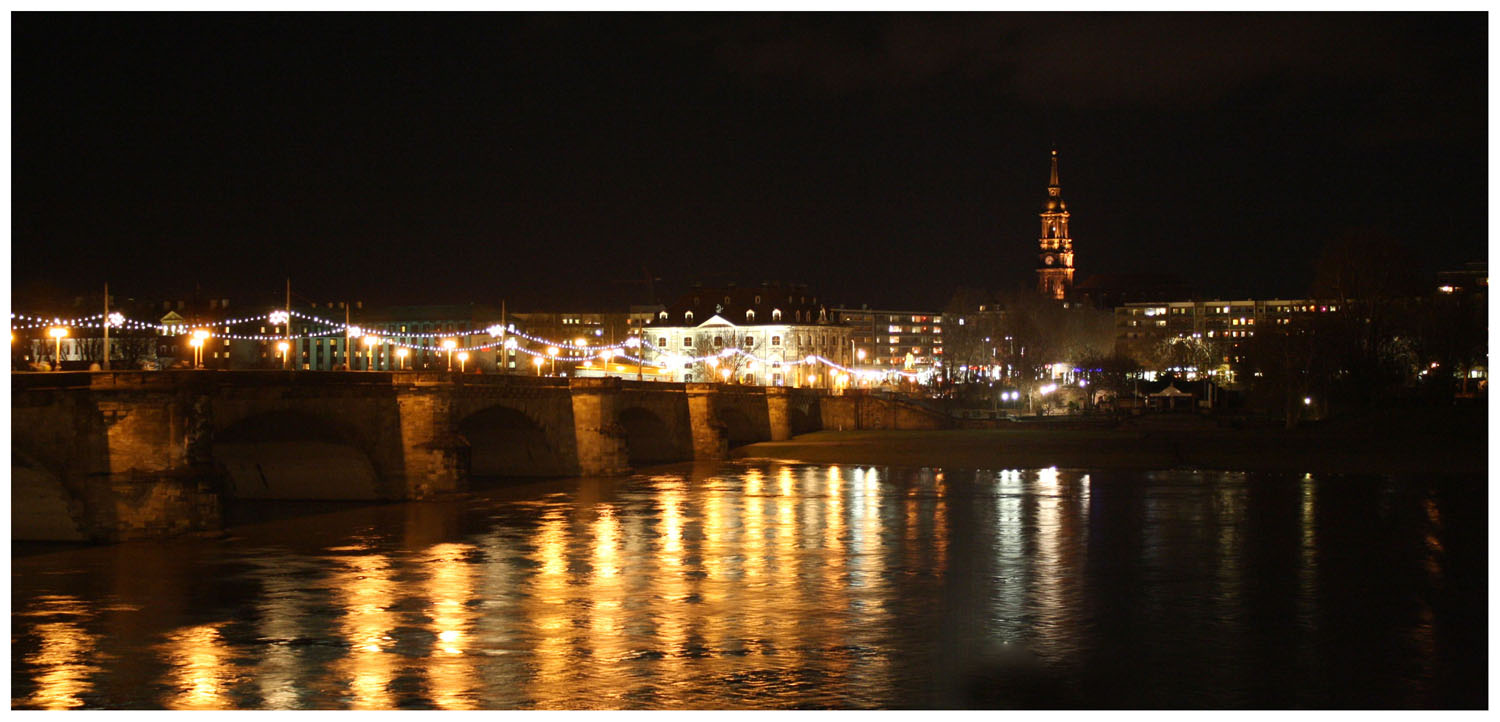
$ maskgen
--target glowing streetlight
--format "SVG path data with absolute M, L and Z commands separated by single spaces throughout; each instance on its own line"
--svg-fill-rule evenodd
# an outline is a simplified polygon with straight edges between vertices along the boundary
M 579 337 L 574 339 L 574 347 L 581 349 L 587 347 L 587 340 L 583 337 Z
M 470 355 L 466 352 L 459 352 L 457 357 L 460 362 L 460 372 L 463 373 L 464 371 L 465 365 Z
M 1305 406 L 1310 405 L 1311 403 L 1311 398 L 1309 397 L 1304 397 L 1303 401 Z
M 560 349 L 556 347 L 548 347 L 546 350 L 547 355 L 551 358 L 551 363 L 549 375 L 555 375 L 555 361 Z
M 61 371 L 61 355 L 60 346 L 62 338 L 66 337 L 70 331 L 65 327 L 57 326 L 48 329 L 48 335 L 54 338 L 56 343 L 55 349 L 56 370 Z
M 282 358 L 283 364 L 283 370 L 285 370 L 287 366 L 288 356 L 288 352 L 290 348 L 290 344 L 285 341 L 281 341 L 276 344 L 276 347 Z
M 533 356 L 532 361 L 536 368 L 536 373 L 539 378 L 542 374 L 541 369 L 544 363 L 544 359 L 540 356 Z
M 456 340 L 452 339 L 443 339 L 440 346 L 447 352 L 448 360 L 447 368 L 451 373 L 451 368 L 453 352 L 457 345 Z
M 379 340 L 375 335 L 364 335 L 363 342 L 367 350 L 367 371 L 374 371 L 373 351 L 375 346 Z
M 202 366 L 202 348 L 210 334 L 206 329 L 196 329 L 192 331 L 190 345 L 195 349 L 194 368 L 198 368 Z
M 405 347 L 401 347 L 396 349 L 395 353 L 398 359 L 398 365 L 400 369 L 404 370 L 405 366 L 405 361 L 410 351 Z
M 731 370 L 727 367 L 720 370 L 720 374 L 726 384 L 728 382 L 731 374 Z

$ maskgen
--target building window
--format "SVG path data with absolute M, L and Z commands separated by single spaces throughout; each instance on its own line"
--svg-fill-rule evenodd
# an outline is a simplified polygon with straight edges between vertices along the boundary
M 693 341 L 691 336 L 685 336 L 683 342 L 683 346 L 686 348 L 691 348 L 693 345 Z
M 755 312 L 752 310 L 747 310 L 745 316 L 747 322 L 753 322 L 755 319 Z
M 772 321 L 780 321 L 782 317 L 781 311 L 778 309 L 773 309 L 771 316 Z
M 744 344 L 743 344 L 745 348 L 750 348 L 754 346 L 754 339 L 750 336 L 746 336 L 744 339 Z
M 722 336 L 715 336 L 713 341 L 713 345 L 717 348 L 723 346 L 723 340 Z
M 690 322 L 694 319 L 694 314 L 690 311 L 684 312 L 684 320 Z
M 772 346 L 781 346 L 781 336 L 772 336 L 770 342 Z
M 661 347 L 665 347 L 667 344 L 667 337 L 658 337 L 657 346 Z
M 667 320 L 668 316 L 667 312 L 664 310 L 659 313 L 659 320 L 663 321 Z

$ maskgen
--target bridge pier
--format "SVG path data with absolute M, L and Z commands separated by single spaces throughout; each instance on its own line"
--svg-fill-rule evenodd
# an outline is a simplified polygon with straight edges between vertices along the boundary
M 686 383 L 685 388 L 687 398 L 694 459 L 719 459 L 726 458 L 728 454 L 728 435 L 726 427 L 718 418 L 716 404 L 718 393 L 716 384 L 708 383 Z
M 770 386 L 765 389 L 765 395 L 770 436 L 770 441 L 784 441 L 790 439 L 792 434 L 790 411 L 789 389 L 785 387 Z
M 400 486 L 404 492 L 403 498 L 414 499 L 426 498 L 436 494 L 463 490 L 467 485 L 467 448 L 456 433 L 452 411 L 452 389 L 440 386 L 414 386 L 399 391 L 397 395 L 400 434 L 404 461 Z
M 628 473 L 630 469 L 625 430 L 616 422 L 622 381 L 617 378 L 575 378 L 569 380 L 579 474 L 585 475 L 614 475 Z

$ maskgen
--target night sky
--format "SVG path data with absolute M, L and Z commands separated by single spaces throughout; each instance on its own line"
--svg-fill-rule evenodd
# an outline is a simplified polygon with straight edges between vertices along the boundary
M 12 292 L 51 288 L 159 298 L 202 292 L 251 302 L 279 298 L 285 275 L 306 300 L 361 299 L 369 303 L 507 303 L 518 310 L 574 310 L 640 301 L 647 267 L 664 297 L 693 283 L 803 281 L 832 303 L 937 309 L 958 285 L 999 289 L 1031 282 L 1050 147 L 1058 147 L 1080 279 L 1109 272 L 1175 272 L 1211 298 L 1306 294 L 1321 245 L 1341 232 L 1385 232 L 1409 246 L 1429 272 L 1487 258 L 1487 34 L 1484 14 L 832 14 L 122 15 L 12 14 Z

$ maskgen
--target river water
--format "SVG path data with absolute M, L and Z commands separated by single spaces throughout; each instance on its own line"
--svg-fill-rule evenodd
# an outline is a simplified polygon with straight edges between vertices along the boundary
M 1485 707 L 1486 699 L 1486 501 L 1483 477 L 1353 477 L 1185 471 L 955 470 L 738 462 L 717 466 L 671 466 L 620 479 L 573 479 L 491 486 L 461 500 L 369 506 L 261 503 L 234 508 L 228 537 L 86 547 L 15 545 L 12 557 L 12 706 L 16 708 L 325 709 L 626 708 Z

